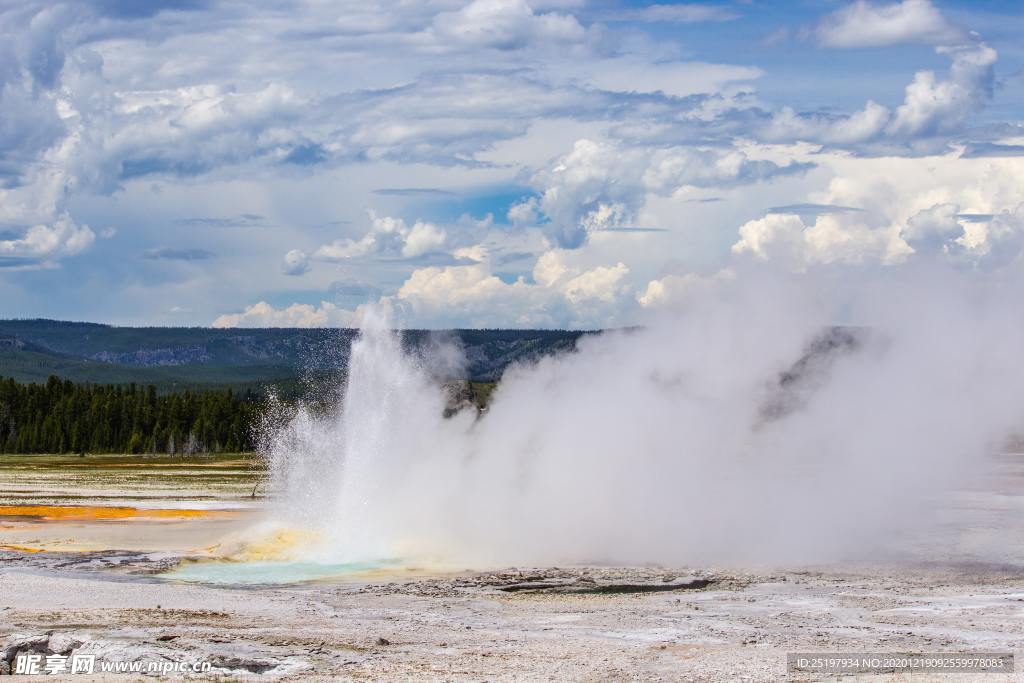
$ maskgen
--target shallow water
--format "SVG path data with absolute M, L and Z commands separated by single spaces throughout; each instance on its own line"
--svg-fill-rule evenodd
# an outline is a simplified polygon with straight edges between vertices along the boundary
M 353 563 L 324 563 L 299 560 L 305 547 L 316 540 L 312 533 L 282 528 L 265 522 L 263 491 L 256 491 L 262 470 L 259 461 L 234 455 L 181 457 L 149 456 L 0 456 L 0 550 L 34 553 L 103 553 L 107 551 L 129 551 L 184 558 L 181 563 L 158 576 L 171 581 L 224 585 L 292 584 L 316 581 L 352 581 L 376 572 L 391 571 L 400 565 L 394 560 Z
M 332 564 L 308 562 L 283 562 L 251 561 L 247 562 L 217 561 L 184 562 L 173 569 L 161 574 L 163 578 L 188 582 L 237 585 L 284 584 L 331 580 L 351 580 L 380 571 L 399 567 L 401 563 L 397 560 L 383 560 L 376 562 L 363 562 Z
M 235 454 L 196 456 L 136 455 L 94 455 L 83 457 L 68 455 L 0 455 L 0 505 L 110 505 L 125 504 L 137 507 L 173 507 L 166 502 L 177 501 L 177 508 L 190 501 L 207 501 L 252 503 L 254 488 L 263 471 L 262 463 L 256 458 Z
M 80 456 L 0 455 L 0 548 L 39 551 L 96 551 L 116 549 L 149 552 L 204 553 L 221 538 L 249 526 L 263 505 L 258 493 L 252 495 L 262 472 L 261 462 L 249 457 L 231 454 L 186 457 L 103 455 Z
M 283 527 L 268 518 L 267 492 L 260 482 L 260 464 L 237 455 L 184 458 L 141 456 L 92 456 L 88 458 L 37 456 L 0 456 L 0 550 L 36 553 L 99 551 L 128 551 L 187 559 L 164 576 L 173 581 L 244 585 L 356 580 L 366 572 L 403 573 L 410 565 L 425 566 L 416 556 L 402 565 L 391 559 L 368 562 L 312 562 L 324 540 L 308 529 Z M 1024 477 L 1024 453 L 1002 453 L 976 477 L 964 480 L 962 488 L 945 499 L 926 530 L 910 538 L 883 539 L 855 560 L 884 559 L 888 561 L 1024 567 Z M 426 564 L 440 572 L 446 558 L 439 557 Z

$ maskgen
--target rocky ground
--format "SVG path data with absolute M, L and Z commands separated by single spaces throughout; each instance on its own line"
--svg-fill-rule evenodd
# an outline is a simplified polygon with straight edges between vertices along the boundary
M 975 566 L 746 573 L 687 569 L 639 568 L 508 569 L 504 571 L 437 576 L 395 574 L 364 581 L 277 586 L 221 587 L 170 582 L 153 576 L 170 561 L 137 553 L 3 553 L 0 564 L 0 669 L 21 652 L 94 653 L 100 661 L 210 661 L 212 672 L 235 677 L 448 680 L 813 680 L 814 676 L 786 674 L 785 653 L 798 651 L 903 652 L 968 651 L 1021 651 L 1024 640 L 1024 576 L 1017 570 Z M 984 674 L 982 681 L 1003 680 L 1001 675 Z M 947 681 L 966 677 L 943 675 L 933 679 Z

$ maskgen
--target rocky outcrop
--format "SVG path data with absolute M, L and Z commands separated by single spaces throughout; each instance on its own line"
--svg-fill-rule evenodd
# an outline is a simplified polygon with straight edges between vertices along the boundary
M 0 674 L 11 674 L 15 668 L 15 661 L 19 655 L 39 654 L 43 656 L 56 655 L 67 656 L 82 645 L 82 641 L 66 634 L 22 634 L 16 633 L 5 639 L 0 647 Z
M 212 358 L 204 346 L 194 345 L 189 346 L 148 349 L 142 349 L 129 352 L 116 353 L 107 351 L 102 351 L 91 356 L 92 359 L 102 362 L 143 367 L 166 366 L 193 364 L 202 364 L 207 362 Z

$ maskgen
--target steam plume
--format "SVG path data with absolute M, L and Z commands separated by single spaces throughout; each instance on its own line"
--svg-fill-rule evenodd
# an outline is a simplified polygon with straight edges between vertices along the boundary
M 319 418 L 306 408 L 268 435 L 267 449 L 284 519 L 323 531 L 322 560 L 361 560 L 397 557 L 477 565 L 588 562 L 800 562 L 864 556 L 895 536 L 928 527 L 934 510 L 966 471 L 978 468 L 1019 424 L 1024 365 L 1018 359 L 1024 337 L 1013 281 L 978 278 L 963 272 L 911 269 L 854 288 L 833 286 L 827 277 L 779 278 L 756 272 L 711 282 L 677 310 L 637 329 L 581 339 L 578 352 L 508 370 L 483 418 L 466 411 L 444 419 L 444 398 L 424 359 L 406 355 L 381 315 L 366 316 L 338 413 Z

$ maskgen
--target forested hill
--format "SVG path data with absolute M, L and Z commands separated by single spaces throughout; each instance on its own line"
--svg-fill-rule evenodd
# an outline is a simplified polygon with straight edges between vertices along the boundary
M 52 375 L 78 382 L 155 385 L 160 393 L 219 387 L 244 391 L 269 384 L 283 385 L 311 375 L 335 374 L 346 369 L 351 345 L 359 332 L 351 329 L 287 329 L 139 328 L 47 320 L 0 320 L 0 375 L 21 381 L 43 383 Z M 410 330 L 402 332 L 403 344 L 414 351 L 445 337 L 462 345 L 467 363 L 460 379 L 494 381 L 510 364 L 573 349 L 582 332 L 549 330 L 455 330 L 448 332 Z
M 254 446 L 252 427 L 262 406 L 247 396 L 236 395 L 231 390 L 158 394 L 154 387 L 78 384 L 52 377 L 44 384 L 19 384 L 11 380 L 0 379 L 0 453 L 186 453 L 251 451 Z

